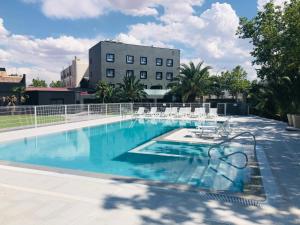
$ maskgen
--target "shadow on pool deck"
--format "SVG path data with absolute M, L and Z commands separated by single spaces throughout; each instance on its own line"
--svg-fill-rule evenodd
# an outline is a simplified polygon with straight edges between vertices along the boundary
M 300 224 L 300 147 L 300 134 L 285 131 L 285 124 L 276 121 L 252 117 L 251 120 L 245 118 L 241 121 L 238 121 L 236 125 L 243 128 L 239 131 L 251 131 L 256 135 L 258 144 L 264 147 L 279 193 L 277 196 L 271 196 L 272 200 L 272 204 L 263 206 L 262 208 L 251 206 L 244 206 L 237 203 L 224 202 L 215 200 L 203 200 L 194 193 L 178 193 L 149 186 L 147 190 L 147 194 L 131 196 L 127 198 L 114 195 L 109 195 L 105 197 L 104 202 L 100 207 L 106 210 L 117 210 L 124 207 L 128 207 L 133 209 L 142 211 L 144 215 L 140 216 L 143 224 L 220 224 L 296 224 Z M 156 219 L 149 215 L 148 210 L 154 210 L 158 211 Z

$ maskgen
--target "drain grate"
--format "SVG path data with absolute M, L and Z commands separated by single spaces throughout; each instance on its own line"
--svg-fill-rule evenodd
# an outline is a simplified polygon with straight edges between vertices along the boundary
M 240 204 L 244 206 L 249 206 L 262 207 L 262 202 L 260 201 L 249 199 L 247 199 L 240 197 L 224 194 L 214 193 L 210 193 L 202 192 L 200 193 L 199 194 L 200 198 L 204 200 L 215 200 L 232 203 L 236 203 Z

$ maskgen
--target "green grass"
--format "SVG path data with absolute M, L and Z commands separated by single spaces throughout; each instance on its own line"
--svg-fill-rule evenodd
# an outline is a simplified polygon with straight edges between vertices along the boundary
M 14 128 L 18 127 L 29 126 L 34 126 L 35 122 L 34 115 L 9 115 L 7 116 L 0 116 L 0 129 Z M 65 120 L 64 117 L 59 115 L 55 116 L 51 115 L 52 116 L 37 116 L 37 124 L 39 125 L 43 124 L 60 122 Z

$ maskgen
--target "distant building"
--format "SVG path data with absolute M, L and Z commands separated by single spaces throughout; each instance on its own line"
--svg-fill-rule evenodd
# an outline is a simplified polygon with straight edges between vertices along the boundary
M 176 49 L 162 48 L 147 46 L 133 45 L 110 41 L 102 41 L 89 49 L 89 83 L 92 88 L 95 88 L 98 81 L 102 80 L 114 86 L 118 83 L 122 83 L 124 76 L 135 75 L 136 78 L 141 80 L 141 83 L 145 85 L 145 89 L 167 89 L 167 85 L 179 74 L 180 64 L 180 50 Z
M 29 105 L 52 105 L 71 104 L 75 104 L 75 91 L 70 90 L 66 88 L 45 88 L 31 87 L 27 87 L 26 90 L 26 94 L 28 97 L 26 104 Z
M 14 74 L 8 75 L 5 68 L 0 68 L 0 97 L 6 97 L 14 95 L 13 89 L 17 87 L 25 87 L 26 85 L 26 76 L 25 74 L 21 75 Z
M 65 87 L 72 88 L 76 88 L 80 86 L 80 83 L 84 77 L 87 78 L 88 78 L 88 63 L 80 59 L 75 56 L 75 57 L 70 66 L 69 66 L 61 72 L 61 80 Z

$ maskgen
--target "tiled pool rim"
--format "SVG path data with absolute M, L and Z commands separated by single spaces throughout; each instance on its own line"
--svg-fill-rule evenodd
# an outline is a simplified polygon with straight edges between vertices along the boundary
M 33 172 L 52 173 L 67 175 L 72 176 L 77 176 L 101 179 L 106 179 L 114 181 L 119 181 L 150 186 L 154 188 L 165 189 L 172 191 L 185 191 L 195 193 L 197 193 L 201 200 L 217 200 L 225 202 L 238 203 L 247 206 L 254 206 L 261 207 L 271 200 L 270 196 L 277 192 L 274 179 L 269 168 L 266 156 L 262 147 L 258 146 L 256 150 L 256 154 L 262 179 L 263 191 L 259 196 L 242 193 L 235 193 L 228 191 L 215 191 L 204 189 L 202 189 L 183 184 L 176 184 L 164 183 L 160 181 L 156 181 L 146 180 L 121 176 L 98 173 L 79 171 L 75 170 L 33 165 L 8 161 L 0 160 L 0 169 L 12 167 L 27 171 L 29 170 L 33 170 Z M 91 121 L 79 122 L 79 126 L 68 126 L 63 129 L 58 131 L 52 130 L 48 130 L 42 135 L 63 131 L 82 128 L 89 126 L 95 126 L 103 124 L 115 123 L 126 120 L 132 119 L 132 117 L 125 118 L 121 117 L 108 121 L 102 121 L 103 119 L 98 120 L 91 124 Z M 50 127 L 43 127 L 39 128 L 33 128 L 33 130 L 38 129 L 46 129 Z M 29 135 L 30 137 L 35 136 L 39 134 Z M 264 177 L 268 175 L 268 180 Z M 11 139 L 20 139 L 20 137 Z M 266 198 L 261 196 L 266 195 Z M 62 124 L 57 126 L 63 126 Z M 28 134 L 28 128 L 26 133 Z

